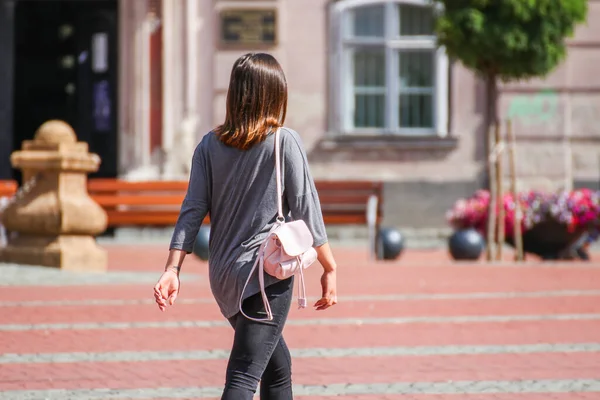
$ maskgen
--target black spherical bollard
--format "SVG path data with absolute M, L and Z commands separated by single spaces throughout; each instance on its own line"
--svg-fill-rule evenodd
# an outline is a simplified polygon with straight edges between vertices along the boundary
M 378 250 L 377 258 L 381 260 L 393 260 L 397 258 L 404 249 L 404 238 L 400 232 L 394 228 L 386 227 L 380 229 L 378 242 L 377 246 Z
M 478 260 L 484 248 L 484 241 L 481 235 L 474 229 L 465 229 L 463 230 L 459 230 L 453 233 L 449 239 L 448 246 L 449 244 L 449 250 L 451 255 L 454 260 Z
M 194 245 L 193 252 L 196 256 L 202 260 L 207 261 L 209 257 L 209 248 L 210 226 L 201 226 L 195 241 Z

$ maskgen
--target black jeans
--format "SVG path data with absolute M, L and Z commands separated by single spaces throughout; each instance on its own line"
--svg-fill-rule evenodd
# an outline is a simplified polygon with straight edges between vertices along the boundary
M 268 286 L 265 291 L 269 300 L 273 316 L 273 321 L 257 322 L 251 321 L 239 313 L 228 320 L 235 330 L 234 341 L 227 369 L 225 389 L 220 400 L 252 400 L 260 380 L 260 400 L 292 400 L 291 365 L 291 356 L 288 348 L 282 336 L 282 331 L 290 309 L 293 292 L 293 277 Z M 246 314 L 254 318 L 265 318 L 266 314 L 264 310 L 261 294 L 259 293 L 244 300 L 243 309 Z

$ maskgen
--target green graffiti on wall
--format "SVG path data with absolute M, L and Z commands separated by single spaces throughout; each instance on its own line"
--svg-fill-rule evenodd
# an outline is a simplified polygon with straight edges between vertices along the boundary
M 547 89 L 532 95 L 525 95 L 515 96 L 510 102 L 508 108 L 507 115 L 509 119 L 528 125 L 544 124 L 553 122 L 559 114 L 559 96 L 555 90 Z

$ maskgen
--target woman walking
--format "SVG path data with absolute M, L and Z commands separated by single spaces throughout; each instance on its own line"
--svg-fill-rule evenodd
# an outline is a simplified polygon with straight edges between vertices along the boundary
M 240 57 L 233 65 L 227 97 L 225 122 L 204 136 L 194 153 L 188 190 L 173 235 L 165 270 L 154 289 L 155 300 L 161 310 L 174 303 L 179 291 L 179 273 L 185 256 L 191 252 L 201 223 L 208 213 L 211 220 L 211 232 L 209 244 L 209 278 L 212 292 L 222 313 L 236 331 L 225 377 L 225 387 L 222 400 L 252 400 L 260 381 L 260 398 L 264 400 L 292 400 L 291 356 L 282 334 L 292 301 L 294 278 L 280 279 L 264 273 L 264 299 L 256 272 L 250 275 L 262 245 L 276 224 L 282 223 L 278 210 L 278 192 L 282 191 L 280 206 L 287 219 L 304 221 L 312 237 L 318 260 L 324 269 L 321 279 L 322 297 L 313 305 L 318 310 L 325 310 L 336 303 L 336 264 L 328 244 L 318 196 L 299 134 L 283 126 L 287 107 L 287 84 L 282 68 L 272 56 L 262 53 L 251 53 Z M 281 163 L 281 175 L 276 172 L 276 157 Z

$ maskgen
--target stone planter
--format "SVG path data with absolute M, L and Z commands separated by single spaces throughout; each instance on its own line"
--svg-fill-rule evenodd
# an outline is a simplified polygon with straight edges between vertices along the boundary
M 16 196 L 2 212 L 2 223 L 11 234 L 5 247 L 0 250 L 0 262 L 47 266 L 68 270 L 91 271 L 105 271 L 107 267 L 107 252 L 96 244 L 95 237 L 106 229 L 107 223 L 106 213 L 87 193 L 87 174 L 97 171 L 101 160 L 97 155 L 88 152 L 88 143 L 78 142 L 74 130 L 63 121 L 52 120 L 45 123 L 39 128 L 33 140 L 23 142 L 22 149 L 11 154 L 11 164 L 22 171 L 25 184 L 29 189 Z
M 555 221 L 549 220 L 536 224 L 533 228 L 523 232 L 523 249 L 524 253 L 534 254 L 545 260 L 569 259 L 568 253 L 573 244 L 579 240 L 586 231 L 585 229 L 579 229 L 569 233 L 567 226 Z M 505 242 L 514 247 L 515 246 L 513 237 L 507 237 Z

